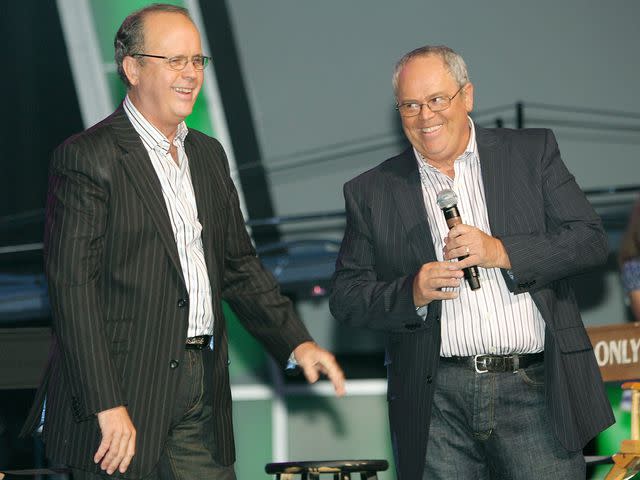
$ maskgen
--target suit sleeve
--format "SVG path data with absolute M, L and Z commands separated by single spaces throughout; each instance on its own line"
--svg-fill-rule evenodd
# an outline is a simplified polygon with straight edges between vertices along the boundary
M 301 343 L 312 340 L 305 326 L 295 313 L 291 301 L 280 293 L 278 284 L 271 274 L 262 266 L 251 243 L 240 208 L 237 191 L 230 178 L 228 178 L 229 194 L 227 206 L 228 218 L 225 235 L 225 251 L 222 296 L 230 305 L 244 327 L 261 342 L 276 360 L 284 366 L 293 350 Z M 221 150 L 221 155 L 226 158 Z
M 552 132 L 547 130 L 541 164 L 542 192 L 544 205 L 545 227 L 543 231 L 523 234 L 507 235 L 500 237 L 510 258 L 512 275 L 504 277 L 515 293 L 538 288 L 556 280 L 570 276 L 603 263 L 608 253 L 606 237 L 601 221 L 562 161 L 556 140 Z
M 50 173 L 46 217 L 44 253 L 54 331 L 60 346 L 63 372 L 71 386 L 70 394 L 76 420 L 85 419 L 100 411 L 120 405 L 126 404 L 108 349 L 103 326 L 102 297 L 100 293 L 101 272 L 103 260 L 103 242 L 108 216 L 108 190 L 103 179 L 91 161 L 97 157 L 95 150 L 68 143 L 58 148 L 54 153 Z
M 413 330 L 426 327 L 440 307 L 430 308 L 425 319 L 417 315 L 413 299 L 413 282 L 416 272 L 388 281 L 379 280 L 376 270 L 376 257 L 373 239 L 366 209 L 361 206 L 364 202 L 357 199 L 363 188 L 347 182 L 344 189 L 347 223 L 332 282 L 332 290 L 330 298 L 330 309 L 333 316 L 338 320 L 353 326 L 365 326 L 376 330 L 402 331 Z

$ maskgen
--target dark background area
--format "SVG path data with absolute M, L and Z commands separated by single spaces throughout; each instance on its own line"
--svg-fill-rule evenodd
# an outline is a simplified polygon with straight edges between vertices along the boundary
M 45 203 L 48 163 L 52 150 L 68 136 L 83 129 L 82 122 L 55 1 L 21 0 L 0 2 L 0 30 L 5 46 L 2 53 L 4 74 L 0 76 L 0 88 L 3 93 L 2 108 L 2 125 L 0 129 L 0 150 L 2 154 L 0 165 L 0 245 L 19 243 L 38 242 L 42 240 L 42 222 L 24 224 L 19 228 L 7 228 L 7 222 L 10 218 L 12 226 L 21 225 L 25 212 L 41 210 Z
M 42 214 L 46 196 L 48 165 L 52 150 L 66 138 L 83 129 L 82 122 L 55 1 L 22 0 L 0 2 L 0 34 L 4 41 L 3 58 L 3 73 L 0 77 L 0 88 L 3 93 L 0 134 L 0 246 L 41 242 L 43 230 Z M 18 434 L 36 391 L 29 390 L 0 390 L 0 467 L 23 468 L 36 466 L 40 450 L 40 442 L 32 437 L 19 439 Z M 41 253 L 0 255 L 0 268 L 4 271 L 42 271 Z

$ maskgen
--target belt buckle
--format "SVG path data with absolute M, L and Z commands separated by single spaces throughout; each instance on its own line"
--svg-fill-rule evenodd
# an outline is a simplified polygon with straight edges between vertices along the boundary
M 482 354 L 478 354 L 473 357 L 474 365 L 475 372 L 481 374 L 486 373 L 489 371 L 486 365 L 486 355 Z M 480 364 L 484 369 L 482 371 L 479 367 Z M 479 358 L 482 357 L 482 359 Z

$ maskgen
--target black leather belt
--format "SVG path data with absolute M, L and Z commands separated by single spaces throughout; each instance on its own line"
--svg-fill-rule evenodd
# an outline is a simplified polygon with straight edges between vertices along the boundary
M 188 337 L 186 340 L 185 345 L 185 349 L 202 350 L 209 347 L 211 339 L 211 335 L 203 335 L 202 336 Z
M 450 363 L 455 363 L 470 368 L 478 373 L 497 372 L 515 372 L 522 368 L 526 368 L 531 365 L 542 362 L 544 358 L 544 352 L 529 354 L 491 355 L 477 355 L 469 357 L 461 357 L 457 356 L 451 357 L 440 357 L 440 361 Z

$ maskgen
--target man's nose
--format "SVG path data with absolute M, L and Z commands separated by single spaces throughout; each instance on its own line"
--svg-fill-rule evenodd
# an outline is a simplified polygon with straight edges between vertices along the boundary
M 182 75 L 186 77 L 193 78 L 197 75 L 197 71 L 195 68 L 193 60 L 189 60 L 186 65 L 184 69 L 182 71 Z
M 429 108 L 429 106 L 425 103 L 421 105 L 421 108 L 419 114 L 418 114 L 420 118 L 427 119 L 431 118 L 434 116 L 434 112 Z

